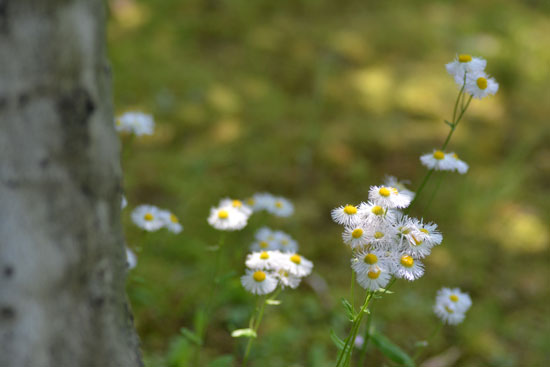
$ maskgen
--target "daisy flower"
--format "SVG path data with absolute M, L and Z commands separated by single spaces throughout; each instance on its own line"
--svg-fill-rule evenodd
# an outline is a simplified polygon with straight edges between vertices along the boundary
M 357 226 L 353 227 L 346 227 L 342 235 L 343 242 L 348 245 L 353 249 L 363 246 L 369 243 L 370 239 L 365 228 L 361 226 Z
M 210 225 L 219 230 L 230 231 L 239 230 L 243 228 L 247 225 L 248 216 L 247 216 L 240 211 L 235 208 L 231 206 L 227 206 L 223 207 L 215 207 L 211 208 L 209 216 L 207 220 Z
M 152 116 L 150 115 L 139 112 L 127 112 L 122 115 L 115 120 L 115 127 L 117 131 L 122 132 L 134 133 L 136 136 L 147 135 L 152 135 L 154 130 L 154 121 Z
M 254 252 L 263 251 L 272 251 L 279 250 L 281 249 L 279 243 L 275 241 L 254 241 L 250 247 L 250 251 Z
M 164 220 L 163 222 L 161 211 L 158 207 L 150 205 L 140 205 L 133 210 L 131 217 L 134 223 L 139 227 L 147 231 L 156 231 L 164 226 Z
M 286 287 L 293 289 L 297 288 L 301 282 L 302 278 L 292 274 L 287 271 L 283 269 L 279 269 L 281 270 L 275 272 L 274 275 L 278 280 L 281 287 L 283 289 Z
M 458 310 L 454 304 L 450 301 L 443 300 L 437 300 L 436 298 L 436 302 L 433 309 L 436 316 L 440 318 L 444 323 L 452 325 L 456 325 L 462 322 L 465 317 L 465 313 Z
M 408 181 L 399 181 L 396 177 L 392 176 L 386 176 L 384 181 L 384 185 L 397 188 L 401 194 L 411 197 L 410 198 L 412 202 L 413 197 L 414 199 L 415 194 L 414 192 L 409 190 L 406 186 L 406 184 L 410 184 L 410 182 Z
M 441 244 L 443 237 L 436 224 L 432 222 L 425 223 L 419 222 L 418 224 L 419 230 L 425 234 L 426 235 L 424 239 L 424 241 L 429 243 L 433 246 Z
M 385 255 L 383 251 L 377 250 L 363 250 L 356 253 L 354 257 L 351 260 L 351 266 L 354 271 L 359 275 L 364 275 L 369 272 L 372 268 L 376 267 L 381 269 L 389 273 L 391 266 L 389 259 Z
M 485 69 L 486 65 L 486 60 L 477 57 L 473 57 L 468 54 L 459 54 L 453 62 L 446 64 L 446 69 L 448 73 L 452 76 L 459 87 L 463 87 L 464 83 L 465 74 L 466 75 L 477 72 L 481 72 Z
M 413 259 L 413 257 L 407 254 L 398 254 L 398 256 L 394 258 L 393 264 L 393 268 L 392 273 L 398 278 L 403 278 L 412 281 L 417 279 L 421 277 L 424 273 L 424 267 L 422 263 L 418 260 Z
M 303 277 L 308 276 L 311 272 L 313 267 L 313 263 L 302 256 L 296 253 L 283 253 L 282 256 L 281 267 L 286 270 L 291 274 L 299 277 Z
M 357 281 L 362 288 L 374 291 L 383 288 L 387 285 L 391 278 L 391 274 L 387 271 L 376 265 L 368 269 L 368 272 L 361 274 L 357 274 Z
M 292 203 L 288 199 L 281 197 L 273 197 L 272 203 L 266 208 L 268 212 L 276 216 L 283 217 L 287 217 L 291 216 L 294 212 L 294 207 Z
M 183 229 L 183 227 L 179 222 L 179 221 L 178 217 L 169 211 L 167 210 L 161 210 L 160 215 L 165 227 L 170 231 L 176 234 L 180 233 Z
M 382 222 L 375 225 L 372 225 L 367 228 L 367 237 L 369 242 L 373 248 L 389 250 L 394 249 L 398 244 L 396 241 L 397 237 L 397 233 L 395 228 L 392 223 L 386 222 Z
M 345 206 L 341 206 L 336 208 L 331 211 L 331 216 L 334 222 L 341 225 L 348 226 L 352 226 L 356 225 L 359 220 L 358 209 L 355 205 L 346 204 Z
M 251 207 L 247 205 L 243 204 L 243 202 L 239 200 L 235 200 L 227 198 L 221 200 L 218 206 L 221 207 L 229 206 L 234 208 L 238 210 L 244 214 L 244 215 L 249 216 L 251 215 L 253 211 Z
M 448 154 L 440 150 L 434 150 L 433 153 L 428 153 L 421 156 L 420 159 L 421 163 L 428 168 L 440 171 L 452 171 L 456 169 L 455 160 Z
M 298 251 L 298 243 L 289 235 L 282 231 L 277 230 L 273 232 L 274 241 L 279 245 L 278 247 L 284 252 L 294 252 Z
M 377 224 L 381 222 L 392 222 L 395 218 L 395 214 L 393 210 L 377 205 L 370 201 L 366 203 L 364 201 L 359 205 L 358 212 L 360 218 L 362 222 L 368 225 L 373 224 Z
M 268 227 L 265 226 L 258 229 L 255 234 L 255 238 L 259 241 L 263 241 L 270 242 L 275 241 L 275 234 L 273 230 L 272 230 Z
M 129 270 L 135 268 L 137 265 L 137 257 L 135 253 L 130 249 L 127 246 L 126 248 L 126 258 L 127 266 Z
M 467 293 L 461 292 L 460 288 L 441 288 L 437 293 L 436 299 L 436 303 L 440 303 L 449 302 L 453 305 L 454 309 L 459 312 L 466 312 L 471 306 L 472 302 L 470 297 Z
M 449 155 L 451 160 L 454 164 L 455 169 L 458 173 L 463 174 L 467 173 L 469 167 L 467 163 L 459 159 L 458 155 L 453 152 L 448 154 Z
M 272 195 L 268 193 L 256 193 L 251 197 L 247 199 L 246 200 L 246 204 L 254 210 L 254 211 L 267 210 L 267 208 L 271 206 L 274 199 L 273 195 Z
M 255 270 L 247 269 L 246 274 L 241 277 L 241 283 L 246 290 L 254 294 L 259 295 L 263 295 L 268 294 L 274 291 L 278 285 L 278 281 L 273 275 L 268 272 L 265 272 L 261 270 Z
M 486 74 L 481 71 L 467 75 L 466 82 L 465 91 L 477 99 L 481 99 L 489 95 L 494 95 L 498 91 L 499 85 L 494 78 L 490 77 Z
M 282 254 L 278 251 L 263 251 L 261 252 L 254 252 L 248 255 L 245 264 L 249 268 L 254 269 L 258 269 L 265 270 L 263 269 L 272 270 L 278 270 L 283 259 L 281 257 Z
M 399 192 L 399 190 L 393 187 L 389 186 L 371 186 L 369 193 L 369 199 L 376 205 L 380 206 L 384 208 L 404 208 L 408 206 L 411 201 L 410 197 Z

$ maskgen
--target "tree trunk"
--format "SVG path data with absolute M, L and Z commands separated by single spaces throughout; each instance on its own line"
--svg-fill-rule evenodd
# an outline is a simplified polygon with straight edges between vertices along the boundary
M 125 253 L 120 217 L 121 170 L 119 160 L 119 144 L 113 125 L 110 67 L 106 58 L 104 5 L 102 0 L 0 0 L 0 311 L 0 367 L 130 367 L 142 365 L 137 338 L 125 294 Z

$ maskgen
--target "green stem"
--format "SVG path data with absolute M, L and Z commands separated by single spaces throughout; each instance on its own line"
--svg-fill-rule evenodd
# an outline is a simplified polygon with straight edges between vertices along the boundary
M 350 288 L 350 302 L 353 307 L 355 307 L 354 296 L 354 291 L 355 277 L 355 273 L 356 272 L 352 271 L 351 283 Z
M 374 293 L 374 292 L 369 291 L 365 300 L 365 302 L 360 310 L 358 317 L 357 315 L 357 320 L 355 324 L 355 328 L 353 329 L 352 330 L 352 336 L 350 342 L 350 346 L 349 353 L 347 353 L 346 358 L 344 362 L 344 366 L 349 366 L 350 362 L 351 364 L 351 359 L 354 345 L 361 323 L 363 317 L 365 313 L 365 310 L 370 302 Z
M 430 345 L 430 344 L 435 336 L 437 335 L 442 328 L 444 324 L 442 322 L 438 324 L 438 325 L 426 340 L 426 346 Z M 416 361 L 420 356 L 423 350 L 422 347 L 417 347 L 417 349 L 412 357 L 413 361 Z
M 441 172 L 437 181 L 436 186 L 428 202 L 423 210 L 424 213 L 426 213 L 434 199 L 441 185 L 443 178 L 445 174 L 444 172 Z
M 409 213 L 411 208 L 412 208 L 414 203 L 416 202 L 429 179 L 433 173 L 435 169 L 430 169 L 426 174 L 423 180 L 415 194 L 415 195 L 410 205 L 405 209 L 404 213 L 407 214 Z
M 266 303 L 267 299 L 267 295 L 262 298 L 261 306 L 259 308 L 258 317 L 256 321 L 255 325 L 253 329 L 256 334 L 262 320 Z M 246 366 L 251 349 L 252 344 L 254 337 L 249 337 L 244 357 L 243 358 L 243 367 L 247 367 Z M 273 297 L 269 299 L 272 299 L 276 296 Z

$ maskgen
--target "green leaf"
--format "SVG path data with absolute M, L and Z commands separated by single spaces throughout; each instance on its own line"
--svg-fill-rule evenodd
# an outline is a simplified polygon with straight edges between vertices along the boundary
M 266 304 L 271 305 L 280 305 L 281 303 L 281 301 L 280 300 L 268 299 L 267 301 L 266 299 Z
M 208 364 L 208 367 L 232 367 L 234 363 L 234 357 L 231 355 L 224 355 L 212 361 Z
M 350 321 L 354 321 L 357 315 L 357 314 L 353 306 L 346 298 L 342 298 L 341 301 L 344 308 L 346 312 L 346 315 Z
M 180 331 L 185 338 L 190 341 L 197 345 L 202 345 L 202 341 L 199 336 L 198 336 L 192 331 L 184 327 L 183 326 L 180 330 Z
M 374 329 L 371 334 L 371 339 L 374 345 L 388 358 L 402 366 L 411 367 L 415 367 L 415 364 L 412 358 L 398 346 L 385 336 Z
M 450 122 L 446 120 L 444 120 L 445 123 L 451 127 L 453 127 L 453 123 Z
M 245 329 L 240 329 L 234 330 L 231 334 L 232 337 L 237 338 L 241 337 L 250 338 L 256 338 L 257 336 L 256 332 L 252 329 L 251 328 L 247 328 Z
M 333 329 L 331 329 L 330 332 L 330 336 L 332 340 L 338 349 L 339 350 L 343 350 L 345 345 L 345 342 L 336 335 Z

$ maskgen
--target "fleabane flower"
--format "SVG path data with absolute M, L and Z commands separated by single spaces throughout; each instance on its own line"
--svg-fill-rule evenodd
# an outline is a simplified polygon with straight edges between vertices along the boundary
M 266 209 L 267 211 L 276 216 L 283 217 L 287 217 L 291 216 L 294 212 L 294 207 L 292 203 L 288 199 L 281 197 L 273 197 L 273 199 L 269 206 Z
M 398 240 L 396 228 L 392 222 L 382 222 L 372 225 L 368 226 L 366 235 L 369 243 L 372 248 L 385 250 L 390 251 L 396 250 L 398 246 Z
M 456 311 L 464 313 L 471 307 L 472 303 L 470 296 L 466 293 L 462 292 L 459 288 L 448 288 L 444 287 L 437 292 L 436 303 L 450 302 L 453 306 Z
M 147 135 L 152 135 L 154 131 L 154 121 L 152 116 L 150 115 L 139 112 L 127 112 L 115 119 L 115 127 L 117 131 L 122 132 L 134 133 L 136 136 Z
M 367 274 L 371 269 L 375 268 L 380 269 L 386 272 L 386 273 L 390 273 L 391 267 L 391 263 L 389 259 L 383 251 L 378 250 L 364 249 L 366 250 L 359 251 L 355 253 L 351 260 L 351 265 L 352 269 L 356 272 L 359 277 Z
M 454 165 L 454 170 L 455 170 L 460 174 L 464 174 L 468 172 L 469 166 L 465 161 L 460 160 L 457 154 L 453 152 L 447 154 L 451 158 L 449 158 Z
M 473 57 L 468 54 L 459 54 L 453 62 L 449 63 L 445 66 L 447 71 L 454 79 L 458 86 L 461 87 L 464 85 L 464 77 L 468 75 L 477 72 L 481 72 L 485 69 L 486 65 L 486 60 L 478 57 Z
M 488 76 L 488 75 L 481 71 L 482 72 L 477 72 L 467 75 L 465 88 L 466 92 L 474 97 L 472 98 L 481 99 L 489 95 L 494 95 L 498 91 L 499 85 L 494 78 Z
M 359 285 L 365 289 L 374 291 L 385 287 L 388 283 L 391 278 L 391 273 L 384 269 L 376 265 L 369 269 L 366 273 L 360 275 L 358 274 L 356 278 Z
M 162 217 L 162 210 L 155 206 L 149 205 L 140 205 L 133 210 L 131 217 L 134 223 L 139 227 L 147 231 L 156 231 L 163 227 L 165 223 Z
M 177 216 L 171 212 L 167 210 L 161 210 L 160 213 L 161 219 L 164 223 L 164 226 L 170 231 L 176 234 L 180 233 L 183 229 L 183 226 L 181 225 Z
M 368 202 L 363 202 L 359 205 L 358 210 L 358 214 L 361 220 L 360 223 L 366 226 L 370 225 L 374 225 L 378 224 L 382 222 L 393 222 L 395 219 L 395 215 L 394 210 L 380 206 L 370 201 Z
M 392 176 L 386 176 L 384 181 L 384 185 L 397 188 L 402 195 L 406 195 L 410 197 L 411 201 L 415 197 L 415 193 L 407 188 L 406 184 L 410 184 L 410 182 L 408 181 L 399 181 L 396 177 Z
M 303 277 L 308 276 L 311 272 L 313 267 L 313 263 L 304 257 L 296 253 L 283 253 L 282 256 L 281 267 L 287 271 L 291 274 L 299 277 Z
M 460 323 L 464 320 L 465 316 L 465 312 L 460 312 L 456 307 L 451 301 L 439 301 L 437 299 L 433 309 L 436 316 L 440 318 L 444 323 L 452 325 L 456 325 Z
M 348 245 L 353 249 L 367 245 L 369 242 L 368 230 L 362 226 L 356 226 L 352 227 L 346 227 L 342 235 L 343 242 Z
M 274 275 L 269 272 L 261 270 L 251 269 L 247 269 L 246 274 L 241 277 L 241 283 L 246 290 L 254 294 L 259 295 L 263 295 L 268 294 L 272 292 L 277 288 L 278 282 Z
M 430 169 L 433 169 L 439 171 L 452 171 L 456 169 L 456 161 L 448 154 L 440 150 L 434 150 L 433 153 L 428 153 L 421 156 L 420 160 L 423 165 Z
M 245 200 L 245 203 L 255 211 L 267 210 L 267 208 L 271 206 L 273 201 L 274 201 L 274 197 L 272 194 L 268 193 L 255 193 L 253 196 Z
M 424 273 L 424 267 L 422 263 L 418 260 L 414 259 L 412 256 L 405 253 L 399 253 L 394 256 L 393 263 L 392 272 L 395 277 L 400 278 L 406 279 L 410 281 L 413 281 L 421 277 Z
M 281 269 L 279 270 L 274 272 L 273 275 L 277 278 L 282 289 L 286 288 L 287 287 L 294 289 L 298 287 L 301 282 L 302 278 L 292 274 L 286 270 L 285 269 Z
M 243 213 L 244 215 L 249 216 L 251 215 L 253 211 L 251 207 L 243 203 L 242 201 L 234 199 L 233 199 L 226 198 L 221 200 L 218 206 L 221 207 L 229 206 L 234 208 Z
M 359 220 L 358 209 L 355 205 L 346 204 L 345 206 L 341 206 L 336 208 L 331 211 L 331 216 L 334 222 L 341 225 L 348 226 L 352 226 L 357 224 Z
M 369 193 L 369 200 L 375 204 L 384 208 L 404 208 L 408 206 L 411 202 L 411 198 L 407 195 L 401 194 L 397 188 L 389 186 L 371 186 Z
M 433 246 L 441 244 L 443 237 L 436 224 L 432 222 L 425 223 L 421 222 L 418 222 L 417 225 L 420 231 L 425 234 L 424 241 L 429 243 Z
M 259 252 L 254 252 L 248 255 L 245 264 L 249 268 L 253 269 L 266 270 L 279 270 L 281 267 L 281 262 L 285 260 L 282 258 L 282 254 L 278 251 L 263 251 Z
M 247 225 L 248 216 L 242 213 L 242 212 L 231 206 L 224 206 L 222 207 L 215 207 L 211 208 L 209 216 L 207 220 L 210 225 L 219 230 L 230 231 L 239 230 L 243 228 Z
M 274 242 L 275 242 L 279 245 L 278 246 L 282 252 L 293 252 L 293 253 L 298 251 L 298 244 L 291 236 L 284 232 L 279 230 L 273 232 Z
M 410 255 L 414 258 L 423 258 L 429 255 L 434 244 L 433 242 L 427 240 L 429 236 L 421 226 L 418 220 L 404 215 L 399 221 L 397 225 L 398 233 L 401 238 L 400 245 L 400 250 L 404 253 Z

